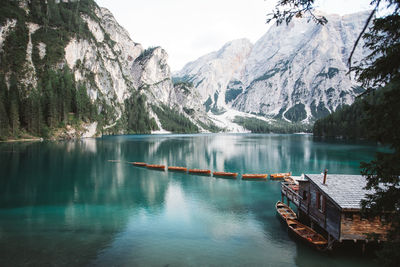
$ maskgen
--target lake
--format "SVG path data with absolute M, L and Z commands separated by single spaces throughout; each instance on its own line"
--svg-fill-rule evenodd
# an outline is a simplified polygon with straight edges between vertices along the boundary
M 182 173 L 152 170 L 133 166 L 127 162 L 140 161 L 151 163 L 243 173 L 268 173 L 292 171 L 293 175 L 304 173 L 321 173 L 326 167 L 330 173 L 359 174 L 359 162 L 371 160 L 376 152 L 385 148 L 365 143 L 354 143 L 342 141 L 321 141 L 310 135 L 238 134 L 200 134 L 196 135 L 141 135 L 117 136 L 69 141 L 0 144 L 0 266 L 32 265 L 39 266 L 57 265 L 62 266 L 195 266 L 201 265 L 232 266 L 251 265 L 266 266 L 374 266 L 373 259 L 361 257 L 360 253 L 343 251 L 319 252 L 298 241 L 288 234 L 286 227 L 277 217 L 274 205 L 280 198 L 280 184 L 276 181 L 257 182 L 192 175 Z

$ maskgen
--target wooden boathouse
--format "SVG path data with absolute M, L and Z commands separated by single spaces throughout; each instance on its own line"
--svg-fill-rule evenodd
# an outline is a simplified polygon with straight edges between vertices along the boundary
M 282 182 L 281 186 L 282 202 L 286 196 L 288 204 L 291 202 L 297 206 L 299 220 L 308 221 L 312 228 L 316 228 L 321 229 L 323 234 L 328 238 L 328 248 L 332 248 L 334 243 L 349 240 L 356 242 L 363 241 L 363 250 L 367 241 L 385 241 L 387 232 L 391 224 L 387 222 L 388 218 L 385 214 L 371 218 L 364 217 L 361 213 L 361 201 L 367 194 L 373 192 L 363 189 L 366 185 L 366 178 L 360 175 L 344 175 L 328 174 L 326 172 L 323 174 L 308 174 L 304 175 L 304 179 L 300 180 L 298 190 L 293 190 L 291 186 L 286 183 Z

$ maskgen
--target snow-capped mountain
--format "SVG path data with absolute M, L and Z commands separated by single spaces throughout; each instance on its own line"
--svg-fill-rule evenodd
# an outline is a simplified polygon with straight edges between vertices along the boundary
M 216 105 L 213 109 L 219 111 L 227 106 L 236 110 L 268 117 L 280 118 L 294 122 L 308 122 L 331 113 L 340 105 L 353 103 L 354 99 L 363 89 L 359 87 L 355 80 L 347 74 L 348 70 L 347 61 L 355 41 L 362 29 L 369 13 L 362 12 L 345 16 L 333 15 L 325 15 L 329 22 L 323 26 L 308 22 L 308 18 L 295 18 L 288 24 L 272 25 L 265 35 L 260 38 L 253 46 L 247 41 L 242 40 L 229 43 L 220 50 L 204 56 L 193 62 L 189 63 L 180 71 L 174 74 L 174 79 L 187 80 L 193 82 L 196 91 L 202 96 L 201 100 L 205 106 Z M 357 61 L 364 57 L 365 51 L 359 43 L 352 60 Z M 236 48 L 228 50 L 229 46 Z

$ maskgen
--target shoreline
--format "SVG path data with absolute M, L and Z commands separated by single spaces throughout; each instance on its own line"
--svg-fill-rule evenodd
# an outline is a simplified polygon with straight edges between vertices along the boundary
M 42 142 L 48 140 L 46 141 L 51 141 L 74 140 L 78 140 L 92 138 L 99 138 L 113 136 L 136 135 L 148 135 L 152 136 L 173 135 L 184 135 L 207 134 L 205 135 L 214 134 L 216 135 L 221 134 L 252 134 L 256 135 L 273 134 L 282 134 L 280 133 L 262 133 L 240 132 L 221 132 L 213 133 L 209 132 L 189 133 L 176 133 L 165 131 L 166 132 L 158 131 L 153 131 L 155 132 L 144 134 L 136 134 L 106 135 L 87 137 L 83 137 L 83 136 L 75 138 L 52 138 L 48 139 L 37 137 L 39 138 L 28 138 L 14 139 L 4 140 L 0 141 L 0 143 L 5 143 L 28 142 L 38 142 L 38 141 Z M 297 133 L 287 133 L 285 134 L 304 135 L 312 135 L 312 133 L 303 132 L 299 132 Z
M 22 139 L 13 139 L 2 141 L 0 141 L 0 143 L 6 143 L 23 142 L 32 142 L 43 141 L 46 139 L 40 138 L 24 138 Z

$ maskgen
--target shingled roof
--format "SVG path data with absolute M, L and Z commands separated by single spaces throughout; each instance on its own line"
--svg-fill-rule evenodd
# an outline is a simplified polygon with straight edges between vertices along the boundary
M 374 192 L 363 189 L 366 185 L 366 178 L 360 175 L 347 175 L 329 174 L 327 175 L 326 184 L 323 184 L 323 174 L 306 174 L 306 178 L 310 180 L 335 202 L 341 209 L 361 209 L 361 200 L 365 198 L 366 194 Z

